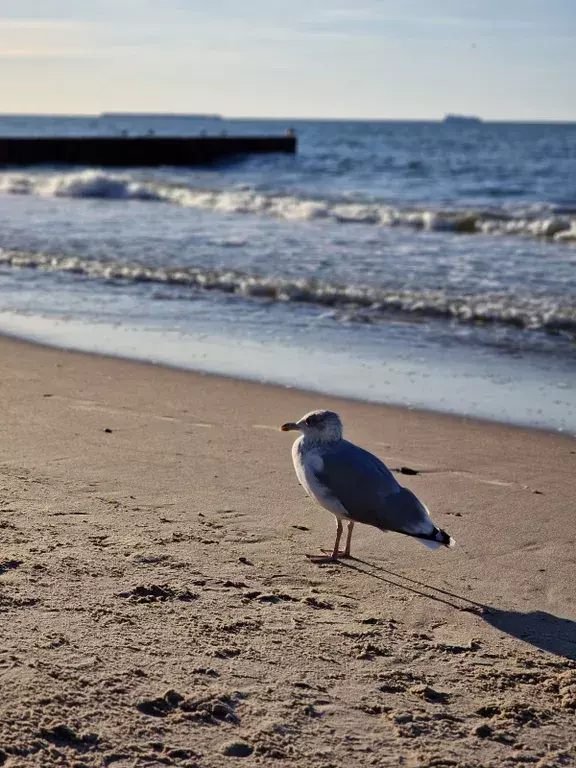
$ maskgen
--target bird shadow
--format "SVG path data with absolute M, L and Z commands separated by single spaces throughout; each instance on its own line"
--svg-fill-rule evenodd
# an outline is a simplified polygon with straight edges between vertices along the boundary
M 535 647 L 571 661 L 576 662 L 576 622 L 569 619 L 564 619 L 544 611 L 535 611 L 529 612 L 511 611 L 492 608 L 483 618 L 492 626 Z
M 569 619 L 565 619 L 543 611 L 526 612 L 507 610 L 476 601 L 445 589 L 431 585 L 389 570 L 369 561 L 351 557 L 344 560 L 337 560 L 340 565 L 396 587 L 446 605 L 460 611 L 472 613 L 479 616 L 488 624 L 508 635 L 514 637 L 542 650 L 571 661 L 576 661 L 576 622 Z

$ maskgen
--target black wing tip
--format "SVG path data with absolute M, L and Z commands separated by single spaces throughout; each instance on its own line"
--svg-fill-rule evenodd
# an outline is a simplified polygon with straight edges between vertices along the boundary
M 448 548 L 453 548 L 456 543 L 454 539 L 444 530 L 439 530 L 436 539 L 442 544 Z

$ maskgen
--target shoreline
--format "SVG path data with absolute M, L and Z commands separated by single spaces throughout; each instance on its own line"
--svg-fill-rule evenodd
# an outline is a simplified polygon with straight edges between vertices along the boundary
M 0 614 L 4 617 L 0 667 L 0 760 L 6 768 L 159 764 L 191 768 L 228 768 L 233 755 L 251 755 L 251 763 L 296 768 L 347 764 L 377 768 L 438 765 L 503 766 L 515 753 L 534 765 L 556 766 L 573 760 L 574 682 L 576 678 L 576 606 L 573 587 L 576 441 L 568 436 L 342 399 L 73 351 L 0 337 L 0 404 Z M 320 405 L 340 411 L 348 438 L 378 455 L 392 468 L 408 466 L 419 474 L 397 476 L 429 506 L 435 521 L 458 541 L 455 549 L 432 552 L 409 538 L 360 525 L 354 530 L 353 560 L 318 567 L 305 556 L 333 544 L 334 518 L 307 499 L 295 478 L 290 455 L 292 441 L 278 426 Z
M 138 366 L 159 368 L 200 377 L 205 379 L 224 380 L 232 383 L 254 385 L 268 389 L 298 393 L 313 398 L 327 398 L 347 404 L 359 404 L 424 416 L 430 416 L 489 427 L 495 427 L 538 433 L 550 436 L 559 436 L 576 439 L 576 436 L 558 429 L 520 424 L 492 419 L 406 405 L 367 400 L 349 395 L 339 395 L 311 389 L 279 384 L 269 381 L 223 373 L 215 373 L 197 368 L 186 368 L 164 362 L 95 351 L 88 351 L 27 338 L 0 330 L 0 341 L 4 339 L 19 344 L 48 349 L 63 353 L 128 363 Z
M 200 354 L 192 363 L 182 359 L 172 362 L 172 358 L 178 357 L 178 351 L 171 356 L 156 356 L 150 352 L 151 345 L 146 337 L 162 339 L 163 329 L 147 330 L 129 327 L 122 329 L 132 337 L 132 347 L 127 343 L 128 351 L 123 351 L 120 344 L 117 352 L 108 350 L 110 343 L 105 340 L 99 344 L 93 340 L 91 349 L 83 348 L 85 329 L 104 329 L 110 331 L 118 331 L 115 325 L 87 323 L 80 320 L 60 320 L 52 318 L 36 318 L 31 316 L 32 328 L 8 330 L 4 327 L 0 332 L 0 337 L 18 342 L 76 354 L 100 357 L 146 365 L 158 366 L 195 375 L 222 378 L 233 381 L 252 383 L 281 390 L 302 392 L 312 397 L 327 397 L 353 403 L 364 403 L 369 405 L 471 421 L 482 424 L 529 430 L 554 435 L 562 435 L 576 438 L 569 426 L 565 428 L 548 425 L 533 424 L 474 414 L 418 405 L 367 397 L 367 390 L 363 396 L 344 392 L 328 392 L 320 383 L 318 387 L 301 386 L 265 378 L 254 370 L 247 369 L 230 372 L 222 365 L 222 359 L 211 360 L 203 367 L 199 360 L 208 356 Z M 27 316 L 18 316 L 18 323 L 28 320 Z M 66 333 L 71 334 L 72 343 L 66 343 Z M 35 320 L 40 320 L 40 330 L 34 328 Z M 337 370 L 337 364 L 333 362 L 332 367 L 335 375 Z M 194 337 L 189 337 L 188 344 L 194 344 Z M 298 348 L 294 348 L 291 353 L 298 356 Z M 223 341 L 215 336 L 213 344 Z M 184 349 L 186 340 L 179 345 Z M 269 364 L 274 365 L 274 360 L 270 359 Z M 233 340 L 229 340 L 230 348 Z
M 77 355 L 98 359 L 128 363 L 137 366 L 158 368 L 215 381 L 221 380 L 240 385 L 245 384 L 283 392 L 294 392 L 312 398 L 326 398 L 346 404 L 358 404 L 420 415 L 425 417 L 430 416 L 462 422 L 470 422 L 482 426 L 488 426 L 532 432 L 553 436 L 573 437 L 571 435 L 549 428 L 510 423 L 430 409 L 407 406 L 402 404 L 378 402 L 355 397 L 330 394 L 322 391 L 277 384 L 272 381 L 268 381 L 222 373 L 214 373 L 200 369 L 185 368 L 167 363 L 95 351 L 91 352 L 30 339 L 0 330 L 0 343 L 5 340 L 26 346 L 36 347 L 63 353 L 67 355 Z

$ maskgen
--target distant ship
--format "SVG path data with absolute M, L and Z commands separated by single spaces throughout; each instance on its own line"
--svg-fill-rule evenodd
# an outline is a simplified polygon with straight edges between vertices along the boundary
M 471 116 L 452 114 L 447 114 L 444 118 L 443 122 L 448 123 L 476 124 L 482 123 L 482 119 L 476 116 Z
M 217 114 L 204 114 L 184 113 L 180 114 L 176 113 L 155 113 L 133 112 L 106 112 L 100 114 L 100 118 L 105 119 L 144 119 L 149 120 L 170 118 L 168 119 L 208 120 L 223 120 L 222 116 Z

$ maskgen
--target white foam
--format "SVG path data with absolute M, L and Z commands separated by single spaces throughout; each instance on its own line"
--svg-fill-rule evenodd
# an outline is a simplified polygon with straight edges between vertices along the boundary
M 566 229 L 555 234 L 554 239 L 561 242 L 576 242 L 576 221 L 572 221 L 570 228 Z
M 453 319 L 461 323 L 473 324 L 486 322 L 529 329 L 537 329 L 574 334 L 576 330 L 576 309 L 568 296 L 564 297 L 541 295 L 522 296 L 500 293 L 463 294 L 457 295 L 441 290 L 399 290 L 393 287 L 352 284 L 343 285 L 319 282 L 305 277 L 286 277 L 275 275 L 248 274 L 228 269 L 210 269 L 199 267 L 165 267 L 47 254 L 0 250 L 0 265 L 49 271 L 71 272 L 93 278 L 114 279 L 180 285 L 237 294 L 248 297 L 261 297 L 280 302 L 303 302 L 319 306 L 329 306 L 343 313 L 342 319 L 354 319 L 364 322 L 377 321 L 391 313 Z
M 549 206 L 530 206 L 515 215 L 503 209 L 499 212 L 475 210 L 430 210 L 371 203 L 346 203 L 302 198 L 295 195 L 265 194 L 239 185 L 226 189 L 213 190 L 193 188 L 164 182 L 139 180 L 126 173 L 88 169 L 80 171 L 53 173 L 0 173 L 0 193 L 18 195 L 34 195 L 44 197 L 99 198 L 114 200 L 135 200 L 163 202 L 184 207 L 227 213 L 269 216 L 287 220 L 302 220 L 331 219 L 343 224 L 363 224 L 389 227 L 402 226 L 415 229 L 477 233 L 488 235 L 514 235 L 526 237 L 552 239 L 559 242 L 571 242 L 576 240 L 576 217 L 567 215 L 551 215 Z

